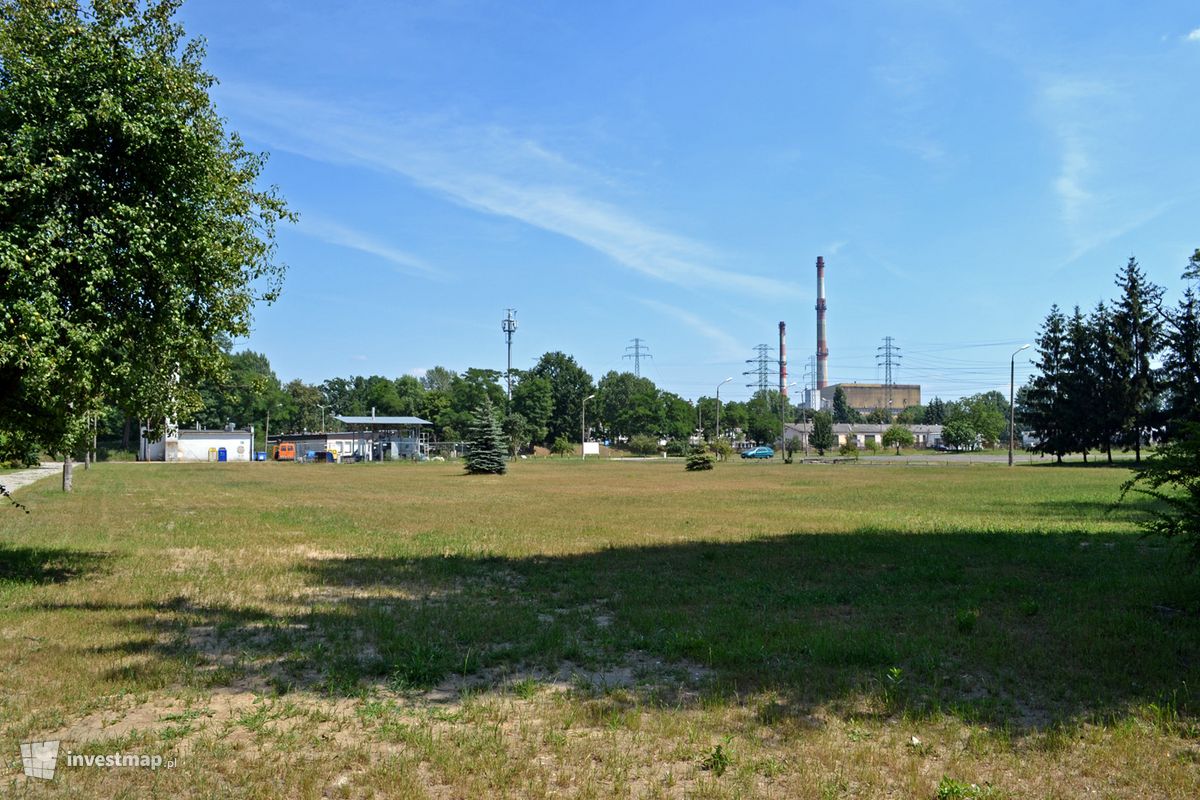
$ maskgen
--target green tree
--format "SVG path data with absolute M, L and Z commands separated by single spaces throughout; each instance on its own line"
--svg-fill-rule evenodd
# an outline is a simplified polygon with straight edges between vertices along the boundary
M 505 474 L 507 467 L 504 455 L 505 446 L 504 436 L 496 416 L 494 406 L 486 395 L 476 410 L 469 435 L 470 448 L 465 460 L 465 471 L 470 474 Z
M 0 431 L 70 456 L 85 432 L 87 418 L 107 404 L 160 427 L 165 419 L 184 419 L 202 406 L 196 384 L 221 373 L 225 338 L 248 336 L 253 304 L 275 299 L 284 270 L 274 259 L 274 226 L 291 216 L 276 191 L 259 187 L 264 157 L 246 150 L 238 136 L 227 132 L 207 93 L 215 80 L 203 70 L 203 43 L 185 40 L 182 28 L 173 19 L 180 0 L 150 0 L 146 5 L 120 0 L 0 0 L 0 308 Z M 70 487 L 70 460 L 64 469 L 64 488 Z
M 841 424 L 852 423 L 857 423 L 862 421 L 862 415 L 855 409 L 849 405 L 844 389 L 839 385 L 835 390 L 832 405 L 833 422 Z
M 655 437 L 643 434 L 637 434 L 629 438 L 629 451 L 635 454 L 644 456 L 653 455 L 660 451 L 659 440 Z
M 1091 368 L 1093 381 L 1090 410 L 1092 417 L 1091 427 L 1095 445 L 1105 451 L 1109 464 L 1113 461 L 1112 448 L 1119 435 L 1122 423 L 1120 410 L 1122 389 L 1118 361 L 1118 346 L 1112 324 L 1112 316 L 1107 306 L 1101 301 L 1088 319 L 1088 324 L 1093 351 L 1093 361 Z
M 512 412 L 505 416 L 502 428 L 509 441 L 510 454 L 515 458 L 520 451 L 530 443 L 531 427 L 523 415 L 518 412 Z
M 834 447 L 836 440 L 833 430 L 833 419 L 828 411 L 818 411 L 813 418 L 813 425 L 810 442 L 813 448 L 817 450 L 819 455 L 824 455 L 826 451 Z
M 940 425 L 945 423 L 945 403 L 939 397 L 935 396 L 935 398 L 925 407 L 922 422 L 927 425 Z
M 640 435 L 657 435 L 664 432 L 664 410 L 657 387 L 647 378 L 636 376 L 632 373 L 611 371 L 602 377 L 597 387 L 595 405 L 597 425 L 613 438 Z
M 1071 439 L 1066 430 L 1066 353 L 1065 318 L 1055 304 L 1044 322 L 1036 343 L 1038 359 L 1035 363 L 1038 372 L 1033 379 L 1026 397 L 1025 420 L 1036 439 L 1035 451 L 1054 455 L 1059 463 L 1071 447 Z
M 714 467 L 715 457 L 702 443 L 691 446 L 685 465 L 686 471 L 699 471 L 712 470 Z
M 961 416 L 949 420 L 943 425 L 942 439 L 945 444 L 956 449 L 974 450 L 977 446 L 979 435 L 973 426 L 969 417 Z
M 550 449 L 552 454 L 561 456 L 565 456 L 574 453 L 574 448 L 573 444 L 566 436 L 559 436 L 553 442 Z
M 580 430 L 583 399 L 594 393 L 595 387 L 592 378 L 572 357 L 560 352 L 551 352 L 543 355 L 529 373 L 533 377 L 546 379 L 550 383 L 551 395 L 551 412 L 546 423 L 546 440 L 552 441 L 560 437 L 565 437 L 569 440 L 576 438 Z
M 783 424 L 776 410 L 777 406 L 772 401 L 772 397 L 778 397 L 777 393 L 769 392 L 765 394 L 757 392 L 748 405 L 748 416 L 745 429 L 747 434 L 752 441 L 762 444 L 772 444 L 781 436 Z
M 1168 323 L 1165 335 L 1165 348 L 1162 360 L 1161 377 L 1165 392 L 1164 412 L 1167 437 L 1172 438 L 1176 437 L 1183 425 L 1190 423 L 1200 423 L 1200 309 L 1195 292 L 1188 286 L 1176 310 L 1168 315 Z
M 1142 440 L 1155 421 L 1158 389 L 1152 362 L 1158 351 L 1163 324 L 1158 310 L 1164 290 L 1147 280 L 1135 259 L 1131 257 L 1123 271 L 1117 274 L 1117 284 L 1121 291 L 1112 318 L 1119 381 L 1118 408 L 1122 422 L 1122 443 L 1135 451 L 1135 460 L 1140 461 Z
M 1187 548 L 1189 558 L 1193 566 L 1200 565 L 1200 425 L 1186 421 L 1180 425 L 1176 436 L 1160 448 L 1148 459 L 1145 466 L 1122 486 L 1121 500 L 1131 491 L 1151 496 L 1157 503 L 1150 512 L 1151 518 L 1142 525 L 1149 532 L 1181 541 Z
M 885 431 L 882 437 L 881 443 L 886 447 L 894 447 L 898 456 L 902 447 L 911 447 L 915 440 L 912 431 L 900 424 L 894 424 Z
M 513 371 L 517 381 L 513 387 L 511 405 L 513 412 L 521 414 L 528 423 L 530 437 L 533 442 L 547 442 L 548 424 L 553 410 L 553 400 L 551 384 L 548 379 L 531 375 L 526 372 Z
M 1064 435 L 1072 444 L 1072 449 L 1082 453 L 1085 463 L 1088 457 L 1088 451 L 1098 443 L 1095 397 L 1098 380 L 1096 373 L 1097 362 L 1095 333 L 1088 319 L 1084 317 L 1079 306 L 1075 306 L 1072 316 L 1067 322 L 1065 338 L 1063 396 L 1064 418 L 1063 423 Z

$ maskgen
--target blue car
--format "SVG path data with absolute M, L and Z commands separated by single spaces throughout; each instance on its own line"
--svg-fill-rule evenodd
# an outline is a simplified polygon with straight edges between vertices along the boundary
M 773 458 L 774 454 L 774 450 L 770 447 L 766 446 L 761 446 L 745 451 L 740 454 L 743 459 L 752 458 Z

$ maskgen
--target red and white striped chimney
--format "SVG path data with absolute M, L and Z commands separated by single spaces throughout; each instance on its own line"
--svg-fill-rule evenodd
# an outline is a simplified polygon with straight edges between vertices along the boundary
M 825 268 L 823 257 L 818 256 L 816 261 L 817 279 L 817 300 L 816 304 L 817 318 L 817 374 L 816 379 L 818 391 L 828 386 L 828 357 L 829 353 L 826 335 L 826 319 Z

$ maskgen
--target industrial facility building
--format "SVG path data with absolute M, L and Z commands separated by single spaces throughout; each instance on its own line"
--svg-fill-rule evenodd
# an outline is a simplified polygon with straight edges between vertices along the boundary
M 200 462 L 251 461 L 253 448 L 253 429 L 236 429 L 231 426 L 224 430 L 194 430 L 180 429 L 168 424 L 163 437 L 156 440 L 149 440 L 146 429 L 142 428 L 138 458 L 142 461 L 187 462 Z
M 848 405 L 859 412 L 866 413 L 876 409 L 889 409 L 888 392 L 890 388 L 891 400 L 890 410 L 896 413 L 910 406 L 921 405 L 921 385 L 905 384 L 892 384 L 889 388 L 888 384 L 866 383 L 841 383 L 828 386 L 820 390 L 821 408 L 832 408 L 835 392 L 840 388 L 845 394 Z
M 347 430 L 333 432 L 288 434 L 270 437 L 269 445 L 273 447 L 285 442 L 294 443 L 297 456 L 303 459 L 308 453 L 329 452 L 339 460 L 373 461 L 410 459 L 423 460 L 428 457 L 429 435 L 427 429 L 433 423 L 414 416 L 372 416 L 334 416 L 334 419 L 344 424 Z
M 853 440 L 858 447 L 865 447 L 868 443 L 881 444 L 883 433 L 891 426 L 883 424 L 857 423 L 850 424 L 834 423 L 833 428 L 835 440 L 835 447 L 839 447 Z M 915 448 L 934 448 L 942 443 L 942 425 L 906 425 L 905 427 L 913 433 Z M 808 447 L 808 439 L 811 433 L 812 423 L 790 423 L 785 426 L 783 435 L 784 439 L 797 438 L 801 447 Z

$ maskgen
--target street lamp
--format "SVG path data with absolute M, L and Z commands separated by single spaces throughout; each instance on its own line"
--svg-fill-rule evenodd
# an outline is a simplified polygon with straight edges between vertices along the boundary
M 715 438 L 719 442 L 720 434 L 720 412 L 721 408 L 720 397 L 720 390 L 723 385 L 732 381 L 733 377 L 729 377 L 717 385 L 716 392 L 717 409 L 716 430 Z
M 585 446 L 586 442 L 586 405 L 587 401 L 595 398 L 595 393 L 584 398 L 581 411 L 581 460 L 586 459 L 586 450 Z
M 321 433 L 324 434 L 325 432 L 325 409 L 331 406 L 327 404 L 316 404 L 321 411 Z
M 1015 431 L 1015 396 L 1014 392 L 1015 378 L 1015 356 L 1021 352 L 1029 348 L 1031 344 L 1025 344 L 1013 353 L 1010 362 L 1010 437 L 1008 455 L 1008 466 L 1013 466 L 1014 455 Z

